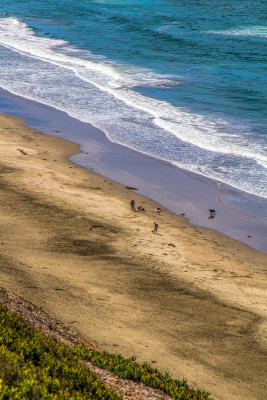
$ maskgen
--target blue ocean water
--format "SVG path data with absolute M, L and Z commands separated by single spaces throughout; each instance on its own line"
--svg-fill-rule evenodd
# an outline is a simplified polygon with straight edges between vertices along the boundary
M 187 170 L 193 171 L 258 196 L 267 197 L 267 91 L 267 2 L 259 0 L 130 0 L 16 0 L 2 0 L 0 7 L 0 86 L 11 92 L 55 107 L 84 122 L 89 122 L 103 130 L 111 140 L 172 163 Z

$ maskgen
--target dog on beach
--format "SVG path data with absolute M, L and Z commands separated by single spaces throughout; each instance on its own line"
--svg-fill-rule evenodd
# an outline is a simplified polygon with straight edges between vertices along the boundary
M 142 206 L 137 206 L 137 210 L 142 211 L 146 209 Z
M 209 218 L 214 218 L 215 216 L 215 209 L 209 209 L 210 214 Z

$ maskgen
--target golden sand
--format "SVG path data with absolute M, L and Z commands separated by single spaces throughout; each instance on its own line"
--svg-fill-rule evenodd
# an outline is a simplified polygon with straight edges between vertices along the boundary
M 125 187 L 71 163 L 67 157 L 80 151 L 77 145 L 59 138 L 46 135 L 24 126 L 24 121 L 0 114 L 0 197 L 1 201 L 0 222 L 0 285 L 42 308 L 51 315 L 74 327 L 102 349 L 128 356 L 136 355 L 138 361 L 147 361 L 154 366 L 167 371 L 174 377 L 187 379 L 190 385 L 211 391 L 215 399 L 267 399 L 267 368 L 266 350 L 267 292 L 266 288 L 267 256 L 245 245 L 214 231 L 191 225 L 182 217 L 163 209 L 160 215 L 155 214 L 156 203 L 131 191 Z M 131 198 L 139 205 L 146 211 L 133 212 L 130 208 Z M 158 235 L 152 234 L 155 220 L 159 225 Z

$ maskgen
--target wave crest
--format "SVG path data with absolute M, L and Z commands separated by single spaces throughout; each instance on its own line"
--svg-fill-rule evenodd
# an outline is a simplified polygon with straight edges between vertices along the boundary
M 234 36 L 255 37 L 262 37 L 267 38 L 267 27 L 261 26 L 249 26 L 247 27 L 239 27 L 228 30 L 211 31 L 207 31 L 207 33 L 219 35 Z
M 267 165 L 267 158 L 259 140 L 255 141 L 243 132 L 226 121 L 195 114 L 174 106 L 167 102 L 143 95 L 131 89 L 144 86 L 168 86 L 180 83 L 172 77 L 156 74 L 152 71 L 124 64 L 118 65 L 104 57 L 96 56 L 89 51 L 71 47 L 67 41 L 37 36 L 32 28 L 17 18 L 0 18 L 0 45 L 4 46 L 6 52 L 12 53 L 2 60 L 3 69 L 0 78 L 1 85 L 12 92 L 58 108 L 85 122 L 90 122 L 104 130 L 110 139 L 151 155 L 181 165 L 185 161 L 187 168 L 221 180 L 225 178 L 229 182 L 229 167 L 233 172 L 233 177 L 237 176 L 235 169 L 241 171 L 241 165 L 253 177 Z M 246 178 L 245 183 L 236 178 L 234 186 L 243 186 L 239 189 L 249 190 L 244 186 L 248 179 Z M 257 182 L 257 193 L 264 192 Z M 10 68 L 12 57 L 14 65 Z M 19 84 L 22 90 L 18 93 Z M 227 165 L 222 163 L 227 159 Z M 251 187 L 255 186 L 253 181 Z

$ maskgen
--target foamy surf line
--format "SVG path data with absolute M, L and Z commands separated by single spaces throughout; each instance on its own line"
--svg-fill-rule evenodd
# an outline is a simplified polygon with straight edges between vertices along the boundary
M 0 60 L 3 73 L 0 82 L 3 87 L 13 93 L 54 107 L 83 122 L 91 123 L 106 133 L 110 140 L 146 154 L 172 163 L 177 166 L 226 183 L 252 194 L 267 197 L 266 189 L 267 185 L 262 179 L 265 175 L 267 162 L 260 135 L 241 136 L 242 127 L 236 127 L 234 132 L 227 122 L 222 120 L 213 121 L 200 115 L 191 114 L 168 103 L 144 96 L 132 89 L 139 86 L 161 86 L 175 84 L 170 77 L 159 76 L 147 70 L 137 70 L 132 67 L 118 66 L 105 59 L 72 47 L 65 41 L 36 36 L 33 30 L 25 23 L 15 18 L 0 18 L 0 44 L 7 49 L 8 55 Z
M 220 35 L 232 36 L 251 37 L 267 38 L 267 27 L 265 26 L 250 26 L 246 27 L 238 27 L 234 29 L 227 30 L 213 31 L 207 31 L 207 33 L 215 34 Z
M 189 174 L 180 168 L 173 168 L 167 163 L 163 163 L 158 160 L 143 155 L 128 148 L 109 141 L 104 133 L 86 123 L 81 122 L 56 109 L 1 91 L 0 98 L 1 111 L 33 122 L 29 125 L 45 133 L 62 137 L 73 142 L 79 142 L 84 153 L 71 157 L 72 161 L 103 176 L 128 186 L 136 187 L 139 193 L 152 199 L 176 214 L 184 213 L 191 223 L 197 225 L 214 229 L 232 238 L 240 241 L 260 251 L 266 252 L 266 228 L 253 220 L 253 210 L 258 209 L 263 206 L 266 211 L 266 203 L 255 203 L 255 199 L 260 199 L 253 196 L 247 201 L 247 208 L 242 210 L 243 194 L 226 185 L 217 186 L 215 182 L 195 174 Z M 225 194 L 235 200 L 226 207 L 221 203 Z M 216 208 L 216 218 L 212 220 L 208 219 L 208 208 Z M 241 208 L 236 211 L 235 206 Z M 218 203 L 218 194 L 220 198 Z

